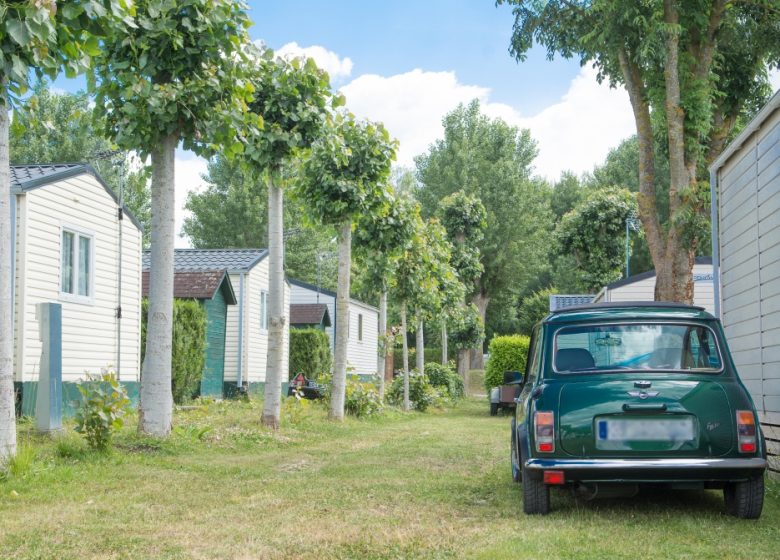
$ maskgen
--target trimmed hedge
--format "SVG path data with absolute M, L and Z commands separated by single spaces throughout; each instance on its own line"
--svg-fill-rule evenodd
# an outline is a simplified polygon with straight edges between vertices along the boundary
M 494 387 L 503 385 L 503 376 L 505 371 L 525 371 L 527 355 L 530 341 L 529 337 L 522 335 L 510 335 L 506 336 L 496 336 L 489 343 L 489 357 L 485 373 L 485 386 L 488 392 Z
M 292 380 L 297 374 L 302 372 L 308 379 L 314 379 L 323 374 L 328 374 L 332 366 L 332 360 L 329 337 L 324 331 L 312 328 L 305 329 L 290 329 L 289 356 L 289 379 Z
M 174 299 L 173 320 L 172 363 L 171 369 L 172 375 L 172 389 L 174 402 L 180 404 L 194 398 L 198 394 L 205 364 L 206 336 L 207 321 L 205 309 L 199 301 L 187 299 Z M 144 298 L 142 305 L 141 356 L 142 364 L 145 356 L 148 307 L 148 299 Z

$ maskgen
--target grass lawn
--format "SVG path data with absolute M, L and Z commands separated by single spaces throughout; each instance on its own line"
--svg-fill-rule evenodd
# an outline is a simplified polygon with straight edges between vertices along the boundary
M 174 435 L 165 442 L 137 437 L 129 426 L 116 439 L 116 450 L 110 455 L 89 454 L 76 434 L 69 434 L 56 442 L 30 435 L 30 425 L 21 426 L 23 449 L 15 471 L 0 482 L 0 559 L 131 558 L 520 558 L 780 558 L 780 495 L 777 484 L 771 485 L 761 520 L 740 521 L 722 514 L 722 496 L 717 492 L 650 495 L 642 499 L 581 502 L 565 493 L 553 494 L 554 513 L 544 518 L 522 515 L 519 487 L 512 484 L 508 466 L 508 417 L 489 417 L 485 400 L 474 399 L 446 412 L 406 415 L 391 411 L 382 418 L 336 424 L 327 421 L 321 408 L 287 409 L 285 427 L 276 434 L 259 428 L 260 403 L 218 403 L 176 413 Z

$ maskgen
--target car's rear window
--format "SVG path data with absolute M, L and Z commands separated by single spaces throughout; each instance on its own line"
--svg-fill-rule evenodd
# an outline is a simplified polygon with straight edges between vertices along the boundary
M 554 368 L 556 372 L 565 373 L 591 372 L 595 371 L 654 370 L 713 372 L 722 370 L 722 362 L 714 333 L 709 327 L 697 324 L 604 324 L 561 328 L 556 334 L 554 346 Z

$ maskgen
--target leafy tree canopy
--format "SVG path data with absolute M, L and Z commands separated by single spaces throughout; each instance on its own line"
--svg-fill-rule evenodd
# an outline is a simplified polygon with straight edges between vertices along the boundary
M 218 147 L 235 154 L 244 148 L 233 133 L 240 126 L 247 126 L 251 119 L 246 112 L 246 104 L 251 98 L 253 87 L 241 71 L 242 65 L 233 62 L 242 57 L 242 49 L 250 23 L 243 2 L 232 0 L 183 0 L 177 1 L 135 0 L 136 13 L 131 21 L 114 29 L 115 37 L 96 49 L 92 84 L 97 87 L 96 111 L 106 122 L 108 134 L 121 148 L 138 150 L 144 156 L 161 143 L 161 139 L 172 136 L 183 139 L 184 149 L 192 149 L 198 153 L 211 153 Z M 254 126 L 259 127 L 263 123 L 255 121 Z
M 626 189 L 618 188 L 606 188 L 594 192 L 580 205 L 564 216 L 555 231 L 559 254 L 572 256 L 576 263 L 580 288 L 585 291 L 598 290 L 605 285 L 620 278 L 624 256 L 624 236 L 626 219 L 637 212 L 635 195 Z

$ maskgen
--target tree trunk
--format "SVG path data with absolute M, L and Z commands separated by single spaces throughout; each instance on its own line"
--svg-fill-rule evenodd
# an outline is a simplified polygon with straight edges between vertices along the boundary
M 468 349 L 459 349 L 457 356 L 457 367 L 458 373 L 465 382 L 467 373 L 469 368 L 470 350 Z
M 490 299 L 488 296 L 480 291 L 474 296 L 472 301 L 477 307 L 484 324 L 486 321 L 486 312 Z M 482 345 L 471 349 L 471 356 L 470 369 L 484 369 L 483 349 Z
M 283 369 L 284 349 L 284 336 L 287 320 L 284 305 L 284 284 L 283 189 L 274 182 L 277 170 L 271 169 L 268 178 L 268 218 L 269 270 L 268 317 L 268 339 L 266 373 L 262 419 L 262 425 L 276 429 L 280 427 L 281 386 L 284 375 Z
M 13 323 L 14 295 L 12 291 L 12 224 L 9 155 L 9 130 L 10 122 L 5 80 L 0 80 L 0 466 L 16 454 L 17 440 L 16 435 L 14 390 L 13 379 Z
M 424 374 L 424 369 L 425 354 L 424 349 L 424 324 L 421 313 L 418 309 L 416 314 L 417 318 L 416 343 L 416 369 L 419 374 Z
M 447 366 L 448 362 L 448 342 L 447 327 L 446 322 L 444 319 L 442 325 L 441 338 L 442 358 L 441 362 L 443 366 Z
M 403 373 L 404 377 L 403 390 L 403 408 L 406 412 L 410 410 L 409 391 L 409 371 L 408 352 L 407 329 L 407 312 L 406 303 L 402 301 L 401 308 L 402 334 L 403 362 Z
M 391 338 L 391 343 L 389 347 L 385 358 L 384 367 L 384 380 L 385 384 L 393 382 L 394 366 L 394 338 L 395 337 Z
M 171 377 L 173 310 L 174 251 L 175 233 L 175 151 L 179 136 L 171 133 L 152 149 L 151 253 L 146 351 L 142 369 L 139 412 L 139 432 L 160 437 L 167 436 L 171 429 L 173 403 Z
M 352 225 L 351 220 L 341 224 L 338 239 L 338 282 L 336 304 L 336 333 L 334 363 L 334 370 L 332 383 L 330 417 L 335 420 L 343 420 L 346 382 L 347 352 L 347 346 L 349 334 L 349 307 L 350 285 L 351 249 L 351 231 Z
M 380 402 L 384 402 L 385 386 L 385 366 L 387 351 L 390 340 L 387 329 L 387 290 L 383 290 L 380 295 L 379 310 L 379 330 L 380 342 L 378 346 L 377 365 L 377 375 L 379 387 L 379 394 Z

